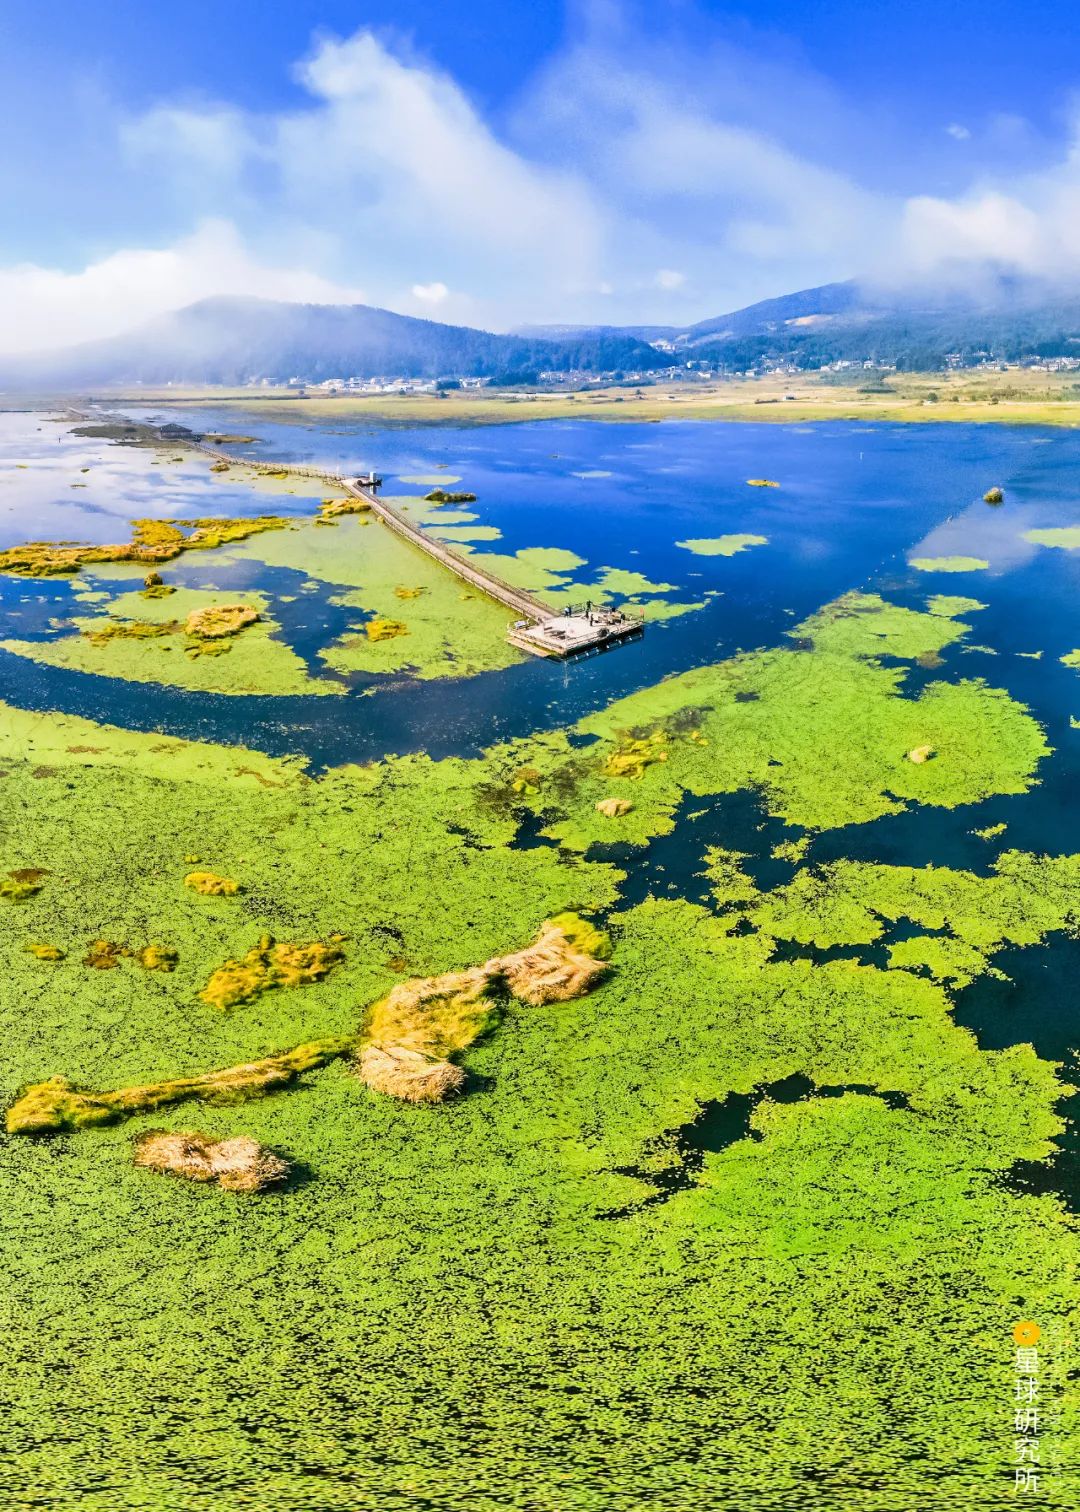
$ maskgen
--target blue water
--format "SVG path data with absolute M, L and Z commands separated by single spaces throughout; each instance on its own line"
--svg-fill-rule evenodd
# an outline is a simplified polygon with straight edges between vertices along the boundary
M 1080 439 L 1072 434 L 985 426 L 917 426 L 549 422 L 489 427 L 374 428 L 370 423 L 313 428 L 251 420 L 259 444 L 235 452 L 383 472 L 388 493 L 423 493 L 426 486 L 395 481 L 444 467 L 478 498 L 479 523 L 499 528 L 498 553 L 537 545 L 567 547 L 588 561 L 581 578 L 605 566 L 627 568 L 674 587 L 672 598 L 697 601 L 714 591 L 705 609 L 651 627 L 641 642 L 572 666 L 531 660 L 501 672 L 447 683 L 360 676 L 351 699 L 227 697 L 156 688 L 152 709 L 136 686 L 40 667 L 0 654 L 0 696 L 34 707 L 65 708 L 96 718 L 308 756 L 316 766 L 413 750 L 470 753 L 505 737 L 562 725 L 664 676 L 754 647 L 779 644 L 792 624 L 841 592 L 859 586 L 920 607 L 930 592 L 968 593 L 988 602 L 969 640 L 993 644 L 1000 656 L 966 655 L 956 672 L 986 676 L 1033 704 L 1055 734 L 1069 738 L 1068 715 L 1080 705 L 1078 676 L 1055 660 L 1074 646 L 1070 612 L 1080 555 L 1031 546 L 1019 538 L 1025 528 L 1073 522 L 1077 515 Z M 143 453 L 95 443 L 110 459 L 127 452 L 123 503 L 127 513 L 311 512 L 311 501 L 207 483 L 203 461 L 150 477 Z M 4 635 L 55 634 L 51 619 L 85 611 L 65 584 L 0 579 Z M 285 636 L 313 668 L 320 648 L 342 634 L 342 618 L 323 593 L 298 606 L 275 605 Z M 727 558 L 699 557 L 675 545 L 678 540 L 738 532 L 765 535 L 770 545 Z M 957 552 L 989 558 L 991 571 L 965 575 L 912 573 L 907 556 Z M 65 535 L 104 539 L 120 530 L 115 508 L 105 520 L 90 496 L 81 533 L 73 495 L 60 496 Z M 300 575 L 245 565 L 236 586 L 262 586 L 276 598 L 296 592 Z M 248 429 L 242 414 L 197 409 L 184 419 L 200 428 Z M 1007 487 L 1008 503 L 994 511 L 980 501 L 991 482 Z M 749 477 L 774 477 L 778 489 L 747 488 Z M 235 579 L 222 563 L 212 578 L 226 586 Z M 1042 663 L 1012 653 L 1045 649 Z M 184 563 L 184 581 L 208 569 Z

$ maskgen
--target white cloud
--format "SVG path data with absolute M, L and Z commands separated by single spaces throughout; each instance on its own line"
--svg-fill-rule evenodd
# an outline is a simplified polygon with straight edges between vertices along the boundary
M 436 306 L 443 303 L 449 295 L 449 290 L 446 284 L 438 281 L 427 284 L 413 284 L 411 292 L 415 298 L 425 304 Z
M 494 328 L 535 320 L 603 320 L 695 319 L 786 290 L 865 272 L 879 281 L 953 276 L 988 262 L 1046 275 L 1080 272 L 1080 145 L 1073 139 L 1057 166 L 1036 174 L 979 180 L 973 160 L 972 181 L 952 197 L 879 191 L 842 161 L 834 143 L 860 135 L 854 112 L 791 63 L 749 63 L 736 50 L 651 47 L 627 25 L 589 30 L 549 64 L 505 130 L 496 129 L 445 72 L 364 30 L 345 40 L 322 39 L 295 72 L 307 98 L 280 113 L 252 113 L 227 102 L 162 101 L 139 118 L 115 122 L 109 206 L 144 201 L 180 230 L 160 246 L 140 232 L 76 271 L 28 263 L 0 270 L 0 349 L 58 345 L 116 331 L 208 294 L 240 293 L 304 300 L 359 300 Z M 989 118 L 977 140 L 1011 132 L 1030 162 L 1030 130 L 1024 121 Z M 968 126 L 927 127 L 926 142 L 969 139 Z M 620 16 L 616 0 L 593 13 Z
M 303 269 L 266 266 L 253 259 L 234 227 L 225 221 L 205 222 L 188 238 L 167 249 L 129 249 L 112 254 L 75 273 L 29 264 L 0 269 L 0 309 L 4 312 L 3 349 L 9 353 L 67 345 L 115 333 L 170 310 L 214 294 L 246 294 L 265 298 L 314 302 L 356 302 L 364 298 L 360 288 L 339 285 Z

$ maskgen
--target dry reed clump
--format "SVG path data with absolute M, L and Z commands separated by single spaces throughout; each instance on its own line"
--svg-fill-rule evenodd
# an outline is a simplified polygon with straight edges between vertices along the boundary
M 641 778 L 649 765 L 666 761 L 669 757 L 666 748 L 666 733 L 662 730 L 657 730 L 647 737 L 625 738 L 619 748 L 608 756 L 601 769 L 605 776 L 636 780 Z
M 148 589 L 161 586 L 163 582 L 161 575 L 155 571 L 151 571 L 144 576 L 144 588 Z
M 923 764 L 932 758 L 935 754 L 934 749 L 931 745 L 927 744 L 918 746 L 907 752 L 907 759 L 914 764 Z
M 612 797 L 596 801 L 595 810 L 606 817 L 614 819 L 621 817 L 633 810 L 634 806 L 630 800 Z
M 999 486 L 993 486 L 983 495 L 983 499 L 987 504 L 998 505 L 1004 501 L 1004 490 Z
M 212 463 L 209 470 L 212 473 L 223 473 L 230 471 L 230 464 L 222 460 Z
M 398 1046 L 385 1047 L 371 1043 L 359 1052 L 356 1063 L 360 1078 L 372 1090 L 413 1103 L 441 1102 L 462 1091 L 465 1081 L 465 1072 L 449 1060 L 434 1060 L 421 1053 Z
M 483 967 L 400 983 L 369 1009 L 364 1027 L 366 1041 L 385 1047 L 405 1048 L 435 1059 L 442 1059 L 468 1046 L 493 1023 L 497 1015 L 495 1006 L 484 994 L 496 974 Z
M 421 586 L 417 587 L 399 586 L 395 586 L 393 590 L 395 596 L 401 600 L 411 600 L 419 598 L 427 591 L 425 587 Z
M 15 902 L 26 901 L 40 891 L 42 885 L 40 881 L 20 877 L 12 873 L 0 880 L 0 897 Z
M 28 953 L 32 954 L 37 960 L 52 962 L 57 962 L 65 959 L 65 952 L 55 945 L 44 943 L 30 943 L 25 947 Z
M 565 913 L 545 922 L 534 942 L 520 951 L 494 960 L 483 969 L 502 976 L 513 997 L 536 1006 L 557 1001 L 567 1001 L 585 995 L 607 972 L 611 947 L 609 937 L 573 913 Z
M 193 871 L 184 876 L 184 885 L 202 895 L 211 896 L 233 896 L 241 890 L 241 885 L 234 880 L 209 871 Z
M 270 935 L 263 935 L 255 946 L 239 960 L 229 960 L 214 971 L 200 996 L 202 1000 L 222 1011 L 253 1000 L 266 990 L 307 985 L 320 980 L 345 957 L 341 948 L 342 936 L 334 935 L 327 942 L 319 941 L 300 943 L 287 942 L 275 943 Z
M 356 1060 L 357 1072 L 370 1089 L 413 1102 L 438 1102 L 463 1089 L 465 1073 L 448 1058 L 474 1042 L 497 1018 L 496 1005 L 483 994 L 494 976 L 483 968 L 402 982 L 369 1010 L 364 1027 L 364 1041 Z
M 403 622 L 382 616 L 375 616 L 364 624 L 364 631 L 369 641 L 379 642 L 409 634 L 407 627 Z
M 46 1134 L 71 1129 L 106 1125 L 132 1115 L 195 1099 L 218 1103 L 230 1103 L 284 1088 L 297 1076 L 336 1060 L 354 1048 L 356 1039 L 339 1037 L 308 1042 L 277 1055 L 187 1078 L 174 1079 L 99 1093 L 82 1091 L 61 1075 L 24 1088 L 6 1113 L 6 1130 L 13 1134 Z
M 779 488 L 779 483 L 773 480 L 758 478 L 747 479 L 747 485 L 757 487 Z
M 216 1182 L 224 1190 L 238 1192 L 258 1192 L 283 1181 L 289 1174 L 290 1164 L 248 1136 L 237 1136 L 220 1140 L 196 1131 L 173 1132 L 155 1130 L 144 1133 L 135 1141 L 134 1164 L 157 1172 L 177 1174 L 195 1182 Z
M 186 618 L 184 628 L 187 634 L 204 639 L 213 639 L 232 636 L 260 619 L 259 612 L 250 606 L 239 604 L 230 604 L 193 610 Z
M 565 913 L 545 923 L 535 941 L 523 950 L 489 960 L 483 967 L 400 983 L 368 1011 L 355 1064 L 359 1077 L 373 1090 L 415 1103 L 439 1102 L 464 1089 L 465 1073 L 451 1059 L 474 1043 L 496 1022 L 500 1012 L 488 992 L 502 984 L 517 999 L 533 1005 L 570 1000 L 586 993 L 608 969 L 604 959 L 611 953 L 608 937 L 574 914 Z

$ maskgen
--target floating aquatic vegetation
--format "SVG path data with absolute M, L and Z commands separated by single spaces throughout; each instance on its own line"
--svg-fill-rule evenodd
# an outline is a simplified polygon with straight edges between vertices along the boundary
M 228 604 L 193 610 L 186 618 L 184 628 L 187 634 L 209 639 L 235 635 L 247 626 L 256 623 L 260 617 L 258 611 L 249 605 L 239 604 Z
M 441 488 L 436 488 L 423 496 L 426 502 L 442 504 L 455 504 L 476 502 L 477 497 L 475 493 L 464 491 L 455 492 L 445 490 Z
M 1007 945 L 1035 945 L 1052 932 L 1080 935 L 1080 856 L 1042 857 L 1008 850 L 997 857 L 989 877 L 945 867 L 918 868 L 865 862 L 841 861 L 799 871 L 790 883 L 762 894 L 740 873 L 740 886 L 732 887 L 730 870 L 710 855 L 709 872 L 716 884 L 716 898 L 724 909 L 737 904 L 741 921 L 750 923 L 767 939 L 782 939 L 823 948 L 868 945 L 882 938 L 888 927 L 903 918 L 929 932 L 889 944 L 889 966 L 904 969 L 922 968 L 939 978 L 964 986 L 980 974 L 1000 975 L 988 959 Z
M 233 896 L 241 890 L 240 884 L 234 880 L 210 871 L 190 872 L 184 879 L 184 885 L 203 895 L 212 896 Z
M 137 949 L 103 938 L 93 941 L 81 963 L 97 970 L 111 970 L 117 968 L 125 957 L 132 959 L 145 970 L 172 972 L 175 968 L 179 954 L 171 948 L 152 943 Z
M 584 765 L 567 753 L 541 760 L 525 745 L 518 749 L 545 774 L 562 767 L 573 780 L 525 802 L 542 814 L 544 834 L 578 851 L 609 837 L 593 805 L 611 792 L 607 762 L 624 753 L 631 759 L 614 763 L 623 776 L 636 776 L 635 811 L 621 825 L 619 839 L 636 845 L 670 830 L 681 798 L 755 787 L 770 814 L 811 831 L 898 813 L 910 800 L 949 808 L 1007 791 L 1025 791 L 1048 748 L 1043 732 L 1020 705 L 978 679 L 933 682 L 914 697 L 904 695 L 905 668 L 883 664 L 883 656 L 910 661 L 963 635 L 966 627 L 942 616 L 903 609 L 869 595 L 847 595 L 791 632 L 795 647 L 742 654 L 712 668 L 694 669 L 620 701 L 578 723 L 576 734 L 599 737 L 594 756 Z M 669 759 L 643 765 L 633 742 L 648 737 Z M 905 753 L 921 745 L 932 745 L 937 759 L 918 766 L 907 761 Z
M 1054 528 L 1034 529 L 1024 532 L 1022 538 L 1029 542 L 1048 547 L 1070 550 L 1080 550 L 1080 525 Z
M 522 795 L 533 795 L 539 793 L 543 783 L 543 777 L 537 768 L 530 766 L 524 766 L 517 769 L 511 776 L 510 782 L 511 792 Z
M 286 528 L 288 521 L 279 517 L 262 516 L 250 519 L 205 518 L 181 523 L 193 527 L 186 536 L 175 522 L 146 519 L 133 521 L 133 541 L 127 545 L 67 545 L 45 542 L 29 542 L 0 552 L 0 571 L 19 576 L 44 578 L 77 573 L 84 565 L 117 562 L 154 563 L 167 561 L 190 549 L 209 549 L 228 542 L 241 541 L 261 532 Z
M 1059 658 L 1060 662 L 1068 667 L 1080 669 L 1080 648 L 1064 655 Z
M 311 984 L 321 980 L 344 959 L 341 935 L 331 936 L 328 941 L 292 942 L 275 942 L 270 935 L 265 935 L 239 960 L 229 960 L 214 971 L 200 996 L 203 1001 L 223 1011 L 255 999 L 267 990 Z
M 908 565 L 920 571 L 934 572 L 961 573 L 989 569 L 988 560 L 962 555 L 946 556 L 909 559 Z
M 216 1182 L 223 1190 L 248 1193 L 261 1191 L 286 1179 L 290 1164 L 246 1135 L 220 1139 L 194 1131 L 173 1132 L 154 1130 L 145 1132 L 135 1141 L 134 1160 L 136 1165 L 161 1173 L 172 1173 L 196 1182 Z
M 65 959 L 65 952 L 57 946 L 46 943 L 30 943 L 24 949 L 38 960 L 50 962 L 58 962 Z
M 773 847 L 770 853 L 773 859 L 786 861 L 794 863 L 801 863 L 805 856 L 811 842 L 811 836 L 805 835 L 796 840 L 780 842 Z
M 97 615 L 75 620 L 76 632 L 45 640 L 4 640 L 2 648 L 37 662 L 141 682 L 235 695 L 344 694 L 344 683 L 311 676 L 304 659 L 279 636 L 279 627 L 268 611 L 265 596 L 252 590 L 234 607 L 233 596 L 218 589 L 171 588 L 163 603 L 154 602 L 165 590 L 123 591 L 111 599 L 108 616 Z M 185 634 L 185 622 L 193 614 L 199 615 L 192 624 L 220 632 L 241 619 L 247 621 L 232 634 Z M 154 629 L 115 632 L 112 627 L 136 624 L 161 627 Z M 105 640 L 93 640 L 104 631 Z
M 986 609 L 986 604 L 973 598 L 963 596 L 938 594 L 930 596 L 927 600 L 927 609 L 932 614 L 951 619 L 955 619 L 963 615 Z
M 761 535 L 745 534 L 729 534 L 711 538 L 694 538 L 675 542 L 676 546 L 701 556 L 732 556 L 751 547 L 768 544 L 768 538 Z
M 167 550 L 172 554 L 179 552 L 185 540 L 184 532 L 171 520 L 143 518 L 132 521 L 132 536 L 135 545 L 152 551 Z
M 92 622 L 81 629 L 80 634 L 92 645 L 101 646 L 124 640 L 148 640 L 174 635 L 181 629 L 177 622 L 166 623 L 135 620 L 107 619 L 100 623 Z
M 980 829 L 975 829 L 970 832 L 974 835 L 984 840 L 990 840 L 996 838 L 1005 832 L 1008 825 L 1004 822 L 1000 822 Z
M 83 964 L 94 969 L 103 970 L 110 970 L 118 967 L 123 953 L 122 947 L 107 939 L 101 938 L 94 941 L 90 946 L 87 953 L 83 958 Z
M 368 513 L 371 509 L 371 504 L 367 499 L 351 496 L 343 498 L 324 498 L 321 502 L 319 508 L 320 517 L 324 519 L 333 519 L 341 516 Z
M 155 944 L 149 944 L 133 952 L 133 958 L 143 969 L 168 973 L 174 972 L 179 954 L 171 948 Z
M 185 647 L 185 656 L 190 660 L 194 661 L 203 658 L 215 658 L 231 653 L 233 649 L 231 641 L 227 639 L 206 639 L 195 641 Z
M 627 778 L 633 780 L 641 778 L 649 766 L 667 761 L 668 757 L 666 730 L 659 728 L 648 735 L 639 737 L 627 736 L 619 747 L 608 755 L 601 770 L 605 776 Z
M 374 642 L 381 642 L 409 634 L 407 625 L 403 622 L 383 616 L 377 615 L 365 623 L 363 629 L 368 640 Z

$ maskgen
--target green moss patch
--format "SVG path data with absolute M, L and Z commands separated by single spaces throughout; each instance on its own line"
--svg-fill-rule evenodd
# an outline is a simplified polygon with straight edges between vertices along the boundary
M 732 556 L 749 548 L 768 544 L 768 537 L 751 534 L 728 534 L 711 538 L 694 538 L 674 543 L 679 547 L 701 556 Z

